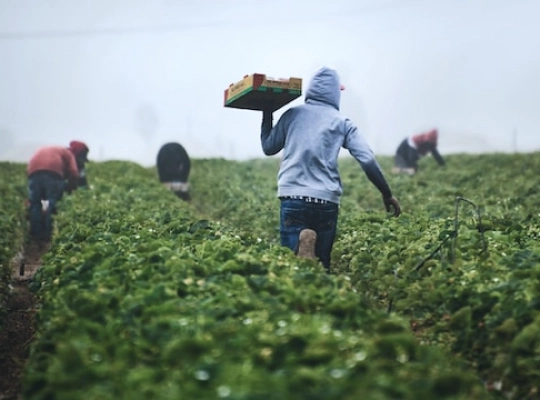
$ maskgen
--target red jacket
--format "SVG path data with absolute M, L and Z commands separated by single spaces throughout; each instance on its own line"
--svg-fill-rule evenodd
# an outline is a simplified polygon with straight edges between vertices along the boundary
M 411 138 L 416 147 L 417 151 L 423 156 L 432 151 L 437 148 L 438 130 L 434 129 L 430 131 L 422 134 L 414 135 Z
M 67 148 L 59 146 L 48 146 L 39 148 L 35 154 L 31 158 L 27 167 L 27 175 L 29 176 L 38 171 L 50 171 L 57 174 L 68 181 L 68 188 L 72 189 L 76 187 L 76 182 L 79 174 L 74 154 Z

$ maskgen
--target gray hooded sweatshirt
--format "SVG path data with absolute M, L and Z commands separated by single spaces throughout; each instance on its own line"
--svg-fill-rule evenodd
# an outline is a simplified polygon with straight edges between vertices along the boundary
M 305 104 L 291 108 L 282 115 L 274 128 L 272 112 L 264 112 L 261 130 L 261 143 L 263 151 L 266 155 L 274 155 L 283 149 L 283 156 L 278 176 L 278 197 L 301 196 L 318 198 L 339 204 L 342 188 L 338 167 L 338 157 L 341 147 L 346 148 L 360 164 L 369 179 L 379 190 L 385 198 L 390 198 L 392 194 L 370 147 L 355 125 L 339 112 L 341 89 L 338 75 L 335 70 L 323 66 L 314 76 L 309 83 L 305 97 Z

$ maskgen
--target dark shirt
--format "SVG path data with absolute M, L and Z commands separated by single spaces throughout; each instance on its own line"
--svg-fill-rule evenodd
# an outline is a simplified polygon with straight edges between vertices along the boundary
M 160 182 L 187 182 L 189 177 L 190 169 L 190 159 L 184 147 L 178 143 L 167 143 L 160 148 L 157 157 L 157 168 Z

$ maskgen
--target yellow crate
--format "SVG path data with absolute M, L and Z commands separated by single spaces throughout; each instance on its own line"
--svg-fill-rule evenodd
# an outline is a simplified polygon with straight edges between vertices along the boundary
M 275 79 L 269 78 L 264 74 L 255 73 L 251 75 L 247 75 L 240 81 L 229 86 L 224 92 L 224 106 L 233 108 L 257 110 L 269 110 L 274 111 L 282 107 L 286 104 L 301 96 L 302 92 L 302 79 L 292 77 L 288 79 Z

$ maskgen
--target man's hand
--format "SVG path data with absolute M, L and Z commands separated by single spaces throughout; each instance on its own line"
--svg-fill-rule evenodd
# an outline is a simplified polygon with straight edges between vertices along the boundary
M 77 185 L 76 181 L 73 180 L 69 180 L 65 182 L 64 190 L 67 194 L 71 194 L 73 191 L 77 189 Z
M 397 199 L 393 196 L 392 196 L 388 198 L 383 198 L 384 204 L 387 212 L 391 212 L 393 208 L 393 214 L 394 218 L 399 216 L 401 212 L 401 208 L 399 203 Z

